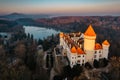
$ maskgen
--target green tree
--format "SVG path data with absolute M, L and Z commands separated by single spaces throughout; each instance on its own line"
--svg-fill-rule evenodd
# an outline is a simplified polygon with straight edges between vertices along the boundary
M 93 63 L 93 65 L 95 68 L 99 68 L 99 62 L 95 59 Z
M 92 69 L 92 67 L 90 63 L 88 62 L 85 63 L 85 68 L 90 69 Z
M 33 34 L 31 34 L 30 39 L 33 40 Z

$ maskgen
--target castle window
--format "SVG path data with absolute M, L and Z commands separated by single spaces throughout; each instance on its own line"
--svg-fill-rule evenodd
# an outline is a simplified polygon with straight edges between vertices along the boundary
M 72 63 L 73 65 L 73 62 Z
M 95 55 L 97 52 L 98 51 L 95 51 Z
M 83 56 L 84 58 L 84 55 Z
M 84 60 L 82 60 L 83 62 L 84 64 Z
M 74 57 L 71 58 L 74 59 Z
M 98 52 L 101 53 L 101 51 Z
M 80 60 L 76 61 L 79 63 L 80 63 Z
M 80 57 L 82 56 L 77 56 Z
M 94 55 L 94 58 L 96 58 L 96 55 Z
M 70 49 L 71 48 L 71 44 L 69 44 Z
M 102 57 L 101 53 L 99 57 Z

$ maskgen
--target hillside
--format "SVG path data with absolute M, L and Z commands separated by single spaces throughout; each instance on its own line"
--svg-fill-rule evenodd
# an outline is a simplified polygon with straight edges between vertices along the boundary
M 14 20 L 22 18 L 30 18 L 34 19 L 41 18 L 48 18 L 49 16 L 48 15 L 40 14 L 27 14 L 19 13 L 13 12 L 15 13 L 12 13 L 5 15 L 0 16 L 0 18 L 12 20 Z

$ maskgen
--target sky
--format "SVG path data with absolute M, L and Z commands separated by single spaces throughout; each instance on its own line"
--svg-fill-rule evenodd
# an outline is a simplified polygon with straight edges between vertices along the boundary
M 87 16 L 92 15 L 96 16 L 103 15 L 107 15 L 120 16 L 120 0 L 0 0 L 0 14 L 7 14 L 15 12 L 21 13 L 32 14 L 46 14 L 63 15 L 89 15 Z

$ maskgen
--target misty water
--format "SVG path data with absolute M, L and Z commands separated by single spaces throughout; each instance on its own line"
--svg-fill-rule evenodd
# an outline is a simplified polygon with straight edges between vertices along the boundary
M 33 34 L 34 39 L 38 39 L 37 40 L 40 38 L 41 39 L 47 38 L 47 37 L 52 35 L 53 34 L 54 35 L 59 33 L 61 31 L 56 31 L 56 30 L 49 28 L 51 29 L 47 28 L 40 27 L 34 26 L 23 26 L 25 30 L 25 33 L 28 34 L 28 33 Z

